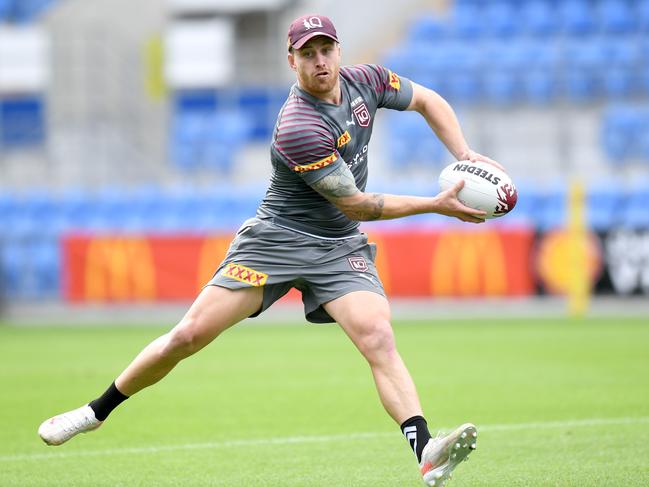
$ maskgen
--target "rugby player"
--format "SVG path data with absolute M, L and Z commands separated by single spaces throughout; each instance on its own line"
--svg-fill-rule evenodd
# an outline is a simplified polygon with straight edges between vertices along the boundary
M 39 428 L 39 436 L 49 445 L 60 445 L 77 434 L 97 429 L 121 402 L 166 376 L 178 362 L 202 349 L 226 329 L 248 317 L 257 316 L 293 288 L 301 290 L 306 320 L 316 323 L 337 322 L 369 363 L 382 405 L 400 427 L 415 454 L 425 483 L 439 487 L 450 477 L 452 471 L 476 446 L 477 431 L 473 424 L 467 422 L 448 435 L 431 438 L 415 386 L 397 350 L 390 320 L 390 308 L 374 263 L 376 248 L 359 229 L 359 221 L 400 218 L 422 213 L 436 213 L 473 223 L 483 222 L 484 213 L 464 206 L 456 197 L 464 182 L 434 196 L 422 197 L 364 192 L 368 175 L 368 146 L 377 109 L 414 110 L 422 116 L 456 159 L 497 163 L 469 149 L 451 105 L 436 93 L 377 65 L 341 66 L 341 50 L 333 21 L 322 15 L 304 15 L 291 23 L 288 33 L 288 64 L 298 78 L 279 114 L 271 142 L 272 175 L 268 189 L 255 217 L 244 222 L 234 237 L 226 257 L 179 323 L 171 330 L 145 347 L 100 397 L 79 408 L 47 419 Z

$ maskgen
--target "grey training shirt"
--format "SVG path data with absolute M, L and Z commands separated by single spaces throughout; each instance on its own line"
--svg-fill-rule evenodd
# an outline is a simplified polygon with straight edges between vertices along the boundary
M 271 148 L 271 161 L 273 168 L 270 184 L 264 199 L 257 210 L 257 217 L 264 219 L 269 219 L 282 226 L 327 238 L 340 238 L 358 233 L 359 222 L 351 220 L 310 186 L 336 169 L 341 164 L 347 164 L 354 176 L 358 189 L 364 192 L 368 178 L 367 155 L 376 110 L 383 107 L 404 111 L 411 102 L 413 90 L 411 82 L 378 65 L 354 65 L 342 67 L 340 71 L 340 83 L 342 94 L 341 105 L 336 105 L 324 102 L 303 91 L 296 84 L 291 88 L 288 98 L 280 111 L 274 130 Z

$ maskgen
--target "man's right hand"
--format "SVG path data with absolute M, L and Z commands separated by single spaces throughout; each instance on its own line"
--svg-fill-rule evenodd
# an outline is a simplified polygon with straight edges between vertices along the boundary
M 439 193 L 435 198 L 437 205 L 435 212 L 443 215 L 457 218 L 464 222 L 477 223 L 484 223 L 486 212 L 481 210 L 477 210 L 466 206 L 459 201 L 458 194 L 464 186 L 464 180 L 460 180 L 455 185 L 448 189 Z

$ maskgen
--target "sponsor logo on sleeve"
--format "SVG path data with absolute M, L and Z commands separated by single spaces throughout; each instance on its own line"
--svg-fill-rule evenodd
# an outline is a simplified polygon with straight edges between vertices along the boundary
M 337 143 L 337 147 L 339 148 L 345 145 L 351 141 L 351 136 L 349 132 L 350 131 L 346 131 L 338 138 Z
M 242 265 L 234 263 L 229 263 L 221 272 L 222 275 L 256 287 L 264 286 L 267 280 L 268 275 Z
M 319 161 L 309 164 L 305 165 L 297 165 L 293 167 L 293 171 L 300 173 L 313 170 L 317 170 L 327 166 L 335 162 L 338 158 L 335 152 L 330 155 L 324 158 Z
M 400 91 L 401 85 L 399 76 L 395 73 L 391 72 L 393 71 L 388 70 L 389 76 L 389 83 L 391 87 L 398 91 Z

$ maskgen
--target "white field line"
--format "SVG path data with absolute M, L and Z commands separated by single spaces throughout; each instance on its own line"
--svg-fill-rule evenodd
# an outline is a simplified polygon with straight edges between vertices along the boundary
M 120 448 L 97 450 L 85 450 L 66 452 L 31 453 L 6 455 L 0 455 L 0 462 L 18 462 L 22 461 L 105 456 L 131 454 L 151 454 L 187 450 L 203 450 L 239 447 L 282 445 L 366 440 L 396 436 L 399 433 L 394 432 L 372 432 L 332 435 L 280 437 L 260 439 L 245 439 L 186 444 L 144 447 Z M 523 430 L 539 430 L 561 428 L 649 424 L 649 417 L 622 417 L 618 418 L 598 418 L 575 420 L 541 422 L 482 425 L 478 426 L 480 433 Z

